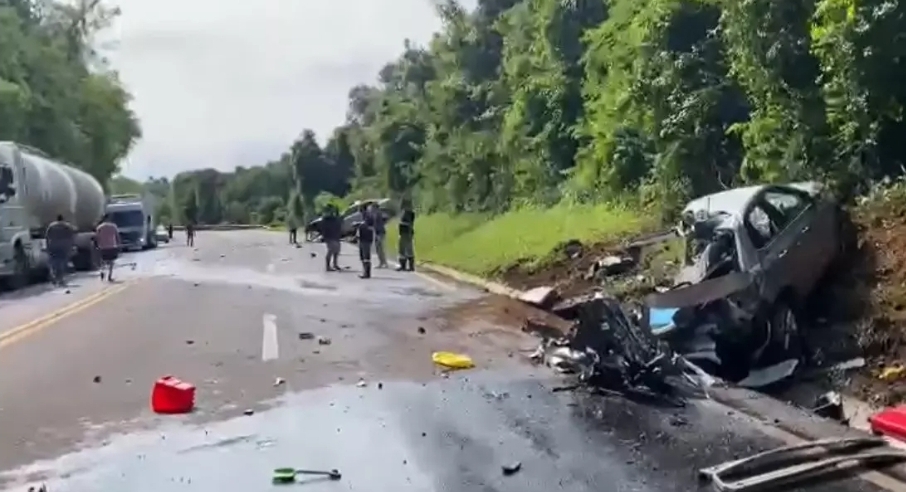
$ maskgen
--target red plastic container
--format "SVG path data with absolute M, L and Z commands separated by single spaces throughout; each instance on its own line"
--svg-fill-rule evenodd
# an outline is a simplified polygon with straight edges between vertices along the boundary
M 172 376 L 164 376 L 155 382 L 152 390 L 151 399 L 151 405 L 153 412 L 161 414 L 179 414 L 191 412 L 194 408 L 196 387 L 190 383 L 186 382 Z
M 897 407 L 888 408 L 869 417 L 870 426 L 872 433 L 889 437 L 901 441 L 906 442 L 906 406 L 899 406 Z

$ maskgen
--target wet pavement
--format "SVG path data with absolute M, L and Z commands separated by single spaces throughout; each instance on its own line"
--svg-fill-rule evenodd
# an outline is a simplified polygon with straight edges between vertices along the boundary
M 695 469 L 782 444 L 747 417 L 705 400 L 681 409 L 656 407 L 622 400 L 551 391 L 561 383 L 547 370 L 526 364 L 525 356 L 538 342 L 515 328 L 458 312 L 455 324 L 445 314 L 451 306 L 473 303 L 480 294 L 446 287 L 415 274 L 376 269 L 374 278 L 365 282 L 355 276 L 355 250 L 346 245 L 341 259 L 352 271 L 324 273 L 320 245 L 291 248 L 283 235 L 261 231 L 199 233 L 196 250 L 176 244 L 124 257 L 137 265 L 118 269 L 122 290 L 0 349 L 0 478 L 2 490 L 26 490 L 28 486 L 47 482 L 50 491 L 272 490 L 271 471 L 279 467 L 340 469 L 344 477 L 337 482 L 312 479 L 307 490 L 477 490 L 672 491 L 699 490 Z M 197 410 L 189 416 L 157 416 L 150 412 L 148 400 L 153 381 L 169 373 L 198 385 Z M 460 351 L 471 355 L 479 367 L 444 377 L 430 362 L 432 350 Z M 58 309 L 58 297 L 88 295 L 88 289 L 101 289 L 99 280 L 88 278 L 68 295 L 53 291 L 29 297 L 38 311 Z M 849 479 L 811 485 L 809 490 L 845 492 L 881 490 L 865 482 Z M 504 477 L 500 467 L 516 462 L 523 466 L 517 474 Z M 0 299 L 0 314 L 17 307 Z M 323 345 L 306 334 L 330 339 Z

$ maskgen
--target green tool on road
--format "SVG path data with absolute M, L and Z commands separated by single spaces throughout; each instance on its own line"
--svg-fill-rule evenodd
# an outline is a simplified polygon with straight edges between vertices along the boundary
M 286 484 L 295 482 L 298 475 L 316 475 L 325 476 L 332 480 L 339 480 L 342 476 L 340 472 L 335 469 L 327 471 L 317 470 L 306 470 L 291 468 L 278 468 L 273 471 L 273 482 L 276 484 Z

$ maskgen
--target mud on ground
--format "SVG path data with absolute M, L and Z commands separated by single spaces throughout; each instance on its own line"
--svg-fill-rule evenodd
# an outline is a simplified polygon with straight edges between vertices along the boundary
M 881 406 L 906 402 L 906 373 L 890 382 L 877 377 L 883 369 L 906 363 L 906 183 L 899 183 L 860 202 L 851 212 L 858 236 L 858 248 L 831 272 L 808 306 L 809 324 L 808 342 L 817 366 L 826 366 L 859 355 L 867 359 L 866 367 L 843 377 L 833 374 L 834 388 Z M 641 249 L 637 267 L 630 272 L 606 278 L 603 282 L 588 278 L 587 272 L 598 258 L 625 253 L 625 241 L 582 245 L 580 253 L 570 255 L 565 246 L 552 255 L 549 262 L 530 270 L 519 264 L 503 269 L 499 278 L 514 288 L 527 289 L 542 286 L 554 286 L 564 298 L 585 293 L 597 287 L 621 299 L 638 299 L 653 291 L 655 286 L 668 285 L 681 261 L 682 245 L 676 240 Z

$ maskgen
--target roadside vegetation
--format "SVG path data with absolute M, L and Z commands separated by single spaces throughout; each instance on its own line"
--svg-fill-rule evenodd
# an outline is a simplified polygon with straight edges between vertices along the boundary
M 483 273 L 505 270 L 509 261 L 532 266 L 562 240 L 636 232 L 651 222 L 671 221 L 680 205 L 692 197 L 748 183 L 816 179 L 829 183 L 845 198 L 863 193 L 879 178 L 901 174 L 906 159 L 901 112 L 906 90 L 898 81 L 906 74 L 905 44 L 897 35 L 906 25 L 905 6 L 878 0 L 857 3 L 835 0 L 772 1 L 686 0 L 617 0 L 582 2 L 551 0 L 480 0 L 472 11 L 451 0 L 437 3 L 444 28 L 425 46 L 406 42 L 399 56 L 379 70 L 377 83 L 350 88 L 346 120 L 328 135 L 317 136 L 307 129 L 276 159 L 227 172 L 209 169 L 184 173 L 170 180 L 163 213 L 179 221 L 189 214 L 201 222 L 278 222 L 308 219 L 318 212 L 318 197 L 327 194 L 348 204 L 357 198 L 412 196 L 420 216 L 417 239 L 420 257 Z M 483 223 L 450 240 L 452 231 L 462 231 L 479 216 Z
M 121 84 L 115 72 L 106 65 L 102 54 L 94 49 L 95 35 L 113 22 L 119 11 L 100 2 L 83 0 L 74 2 L 6 0 L 0 2 L 0 140 L 11 140 L 30 145 L 85 170 L 104 183 L 117 171 L 119 162 L 129 151 L 141 132 L 137 119 L 127 107 L 131 97 Z

